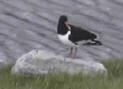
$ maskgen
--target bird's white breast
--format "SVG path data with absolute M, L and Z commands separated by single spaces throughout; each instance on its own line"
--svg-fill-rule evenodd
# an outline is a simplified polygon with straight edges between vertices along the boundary
M 71 46 L 75 46 L 74 43 L 72 43 L 69 39 L 69 35 L 72 33 L 69 31 L 66 33 L 68 34 L 62 35 L 59 34 L 58 36 L 60 40 L 63 44 Z

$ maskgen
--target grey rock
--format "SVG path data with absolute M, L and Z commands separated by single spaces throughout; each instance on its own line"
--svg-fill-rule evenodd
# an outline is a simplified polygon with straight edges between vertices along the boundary
M 31 74 L 37 75 L 42 74 L 54 73 L 61 72 L 65 72 L 71 74 L 84 73 L 82 74 L 89 75 L 103 74 L 106 75 L 107 73 L 107 71 L 103 64 L 102 64 L 98 62 L 91 61 L 87 61 L 79 59 L 76 59 L 66 58 L 60 55 L 58 55 L 54 53 L 48 52 L 50 51 L 40 50 L 32 50 L 32 51 L 26 54 L 25 54 L 17 60 L 16 64 L 13 66 L 12 70 L 12 74 L 20 75 Z

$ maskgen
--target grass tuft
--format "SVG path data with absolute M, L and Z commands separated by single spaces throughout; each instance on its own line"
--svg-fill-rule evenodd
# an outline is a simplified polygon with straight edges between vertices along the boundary
M 123 61 L 121 60 L 117 61 L 113 61 L 105 62 L 104 64 L 108 70 L 108 75 L 107 77 L 99 76 L 94 77 L 84 76 L 82 74 L 70 75 L 66 73 L 51 74 L 45 75 L 35 76 L 19 76 L 11 75 L 11 66 L 5 68 L 0 70 L 0 89 L 122 89 L 123 87 Z

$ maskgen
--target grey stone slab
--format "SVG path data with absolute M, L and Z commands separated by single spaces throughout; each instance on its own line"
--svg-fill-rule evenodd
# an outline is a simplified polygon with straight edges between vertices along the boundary
M 19 75 L 33 74 L 36 75 L 52 73 L 65 72 L 65 73 L 74 74 L 82 73 L 86 75 L 93 76 L 97 74 L 106 75 L 107 75 L 107 70 L 104 66 L 104 65 L 98 62 L 90 61 L 85 60 L 77 59 L 64 58 L 64 57 L 53 53 L 48 51 L 40 50 L 34 50 L 30 51 L 31 52 L 25 54 L 17 60 L 16 64 L 13 66 L 12 70 L 12 74 Z

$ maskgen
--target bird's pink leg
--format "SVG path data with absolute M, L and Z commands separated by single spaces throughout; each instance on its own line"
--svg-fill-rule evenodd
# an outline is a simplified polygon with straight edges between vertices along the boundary
M 75 48 L 75 50 L 72 54 L 71 58 L 75 58 L 77 53 L 77 48 Z
M 70 51 L 69 57 L 72 58 L 73 52 L 73 46 L 72 48 L 71 46 Z
M 73 59 L 74 58 L 76 57 L 77 49 L 76 47 L 74 51 L 73 49 L 75 48 L 71 47 L 69 57 Z

